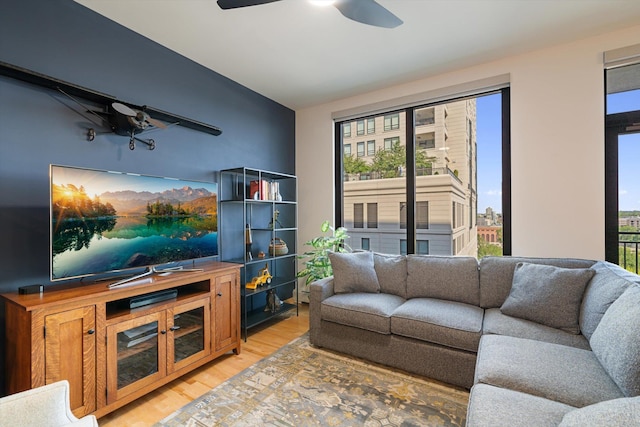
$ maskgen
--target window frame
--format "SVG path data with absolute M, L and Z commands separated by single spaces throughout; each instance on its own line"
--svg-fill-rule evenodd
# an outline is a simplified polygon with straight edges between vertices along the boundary
M 386 118 L 397 114 L 399 126 L 399 113 L 405 110 L 407 152 L 415 153 L 414 138 L 415 131 L 414 120 L 414 113 L 415 109 L 449 103 L 468 98 L 477 98 L 499 92 L 501 96 L 501 141 L 502 211 L 503 221 L 502 226 L 503 242 L 502 251 L 504 256 L 512 256 L 512 244 L 511 173 L 511 136 L 510 87 L 506 86 L 499 89 L 491 89 L 484 91 L 480 91 L 468 96 L 444 99 L 432 104 L 427 103 L 417 106 L 399 110 L 391 110 L 385 113 L 379 113 L 375 115 L 384 115 L 383 130 L 387 131 Z M 334 179 L 335 190 L 334 195 L 334 221 L 337 227 L 344 225 L 343 208 L 343 156 L 335 156 Z M 415 172 L 415 156 L 407 156 L 406 186 L 407 202 L 407 224 L 415 224 L 415 193 L 416 189 Z M 407 228 L 406 240 L 400 239 L 400 247 L 406 241 L 407 253 L 414 254 L 416 247 L 416 230 L 415 226 Z M 334 125 L 334 136 L 335 152 L 341 152 L 342 143 L 341 132 L 341 124 L 347 121 L 335 120 Z M 477 215 L 477 202 L 474 207 Z M 475 217 L 471 223 L 476 224 Z M 445 120 L 447 115 L 445 108 Z M 365 113 L 362 117 L 366 117 Z

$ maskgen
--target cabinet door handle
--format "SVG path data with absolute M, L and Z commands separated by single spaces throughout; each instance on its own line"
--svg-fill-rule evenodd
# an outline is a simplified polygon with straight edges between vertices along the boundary
M 90 329 L 86 332 L 90 335 L 91 335 L 95 333 L 95 330 L 94 329 Z
M 175 326 L 175 325 L 169 328 L 171 329 L 169 330 L 174 331 L 178 330 L 182 327 L 178 326 Z
M 166 334 L 167 331 L 165 330 L 161 330 L 161 334 Z
M 222 297 L 222 293 L 217 293 L 218 298 L 219 297 Z

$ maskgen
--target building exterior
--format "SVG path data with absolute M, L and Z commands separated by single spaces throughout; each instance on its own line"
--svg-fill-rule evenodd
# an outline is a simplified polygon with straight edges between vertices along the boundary
M 415 151 L 422 153 L 430 162 L 430 167 L 416 164 L 416 253 L 440 255 L 477 255 L 477 238 L 476 107 L 475 98 L 416 110 L 415 119 Z M 406 169 L 403 163 L 382 173 L 367 171 L 346 171 L 343 183 L 344 226 L 349 230 L 351 248 L 388 253 L 406 253 Z M 393 151 L 395 146 L 406 147 L 405 112 L 399 112 L 343 123 L 343 154 L 371 166 L 380 150 Z
M 500 239 L 500 233 L 503 227 L 499 226 L 486 226 L 478 225 L 477 230 L 478 237 L 482 239 L 487 243 L 500 246 L 502 243 Z
M 618 219 L 619 223 L 619 226 L 626 226 L 635 227 L 639 229 L 640 229 L 640 216 L 635 216 L 631 217 L 621 217 Z

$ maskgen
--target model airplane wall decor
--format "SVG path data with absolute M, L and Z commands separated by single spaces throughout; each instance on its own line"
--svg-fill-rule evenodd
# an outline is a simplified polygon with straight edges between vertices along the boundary
M 164 129 L 168 127 L 162 121 L 154 119 L 146 112 L 145 106 L 140 110 L 135 110 L 124 104 L 118 102 L 114 102 L 108 106 L 106 112 L 98 111 L 94 111 L 87 108 L 86 111 L 91 114 L 100 118 L 110 129 L 110 131 L 119 135 L 130 136 L 129 149 L 135 150 L 135 141 L 141 142 L 147 145 L 150 150 L 155 149 L 155 141 L 152 139 L 143 139 L 136 136 L 144 131 L 155 129 Z M 98 132 L 93 128 L 89 128 L 87 134 L 88 140 L 93 141 Z M 93 119 L 82 114 L 87 119 L 100 126 L 100 123 L 96 123 Z M 83 105 L 69 95 L 63 92 L 77 103 Z
M 20 67 L 0 61 L 0 74 L 33 84 L 60 92 L 81 106 L 84 111 L 80 114 L 98 126 L 103 126 L 110 132 L 130 137 L 129 147 L 132 151 L 135 147 L 135 141 L 145 143 L 151 151 L 155 148 L 155 142 L 152 138 L 147 140 L 137 137 L 140 133 L 154 129 L 162 129 L 168 127 L 165 123 L 184 127 L 217 136 L 223 132 L 218 127 L 170 113 L 147 106 L 140 106 L 119 100 L 112 96 L 42 74 Z M 74 97 L 76 97 L 104 106 L 102 111 L 97 111 L 87 107 Z M 98 133 L 95 129 L 91 128 L 87 134 L 89 140 L 93 140 Z M 89 117 L 82 113 L 88 113 L 93 117 Z

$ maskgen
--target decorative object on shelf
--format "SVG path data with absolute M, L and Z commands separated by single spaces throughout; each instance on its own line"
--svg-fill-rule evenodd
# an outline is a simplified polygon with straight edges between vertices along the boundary
M 268 225 L 268 228 L 272 229 L 272 230 L 277 227 L 284 228 L 282 224 L 280 222 L 278 218 L 280 213 L 278 209 L 273 211 L 273 216 Z
M 251 229 L 249 224 L 246 224 L 245 233 L 246 256 L 247 261 L 248 260 L 253 260 L 251 250 L 252 244 L 253 242 Z
M 268 263 L 265 263 L 265 267 L 259 270 L 258 276 L 252 278 L 252 280 L 245 285 L 246 289 L 255 289 L 259 286 L 266 284 L 270 284 L 273 276 L 270 273 L 268 269 Z
M 282 302 L 273 288 L 267 292 L 266 297 L 266 305 L 264 311 L 268 311 L 272 313 L 279 311 L 282 306 Z
M 259 251 L 258 254 L 258 258 L 260 259 L 264 259 L 266 255 L 265 255 L 264 251 Z
M 307 260 L 304 262 L 305 268 L 297 273 L 297 277 L 306 277 L 305 284 L 307 288 L 309 284 L 317 280 L 331 276 L 333 272 L 328 255 L 328 251 L 339 252 L 350 252 L 353 250 L 344 242 L 348 237 L 346 228 L 342 227 L 334 229 L 328 221 L 324 221 L 321 226 L 322 234 L 331 231 L 331 235 L 325 235 L 316 237 L 304 244 L 313 248 L 309 251 L 305 252 L 297 258 Z
M 272 256 L 280 256 L 288 254 L 288 248 L 286 244 L 281 238 L 277 237 L 272 239 L 269 245 L 269 254 Z

